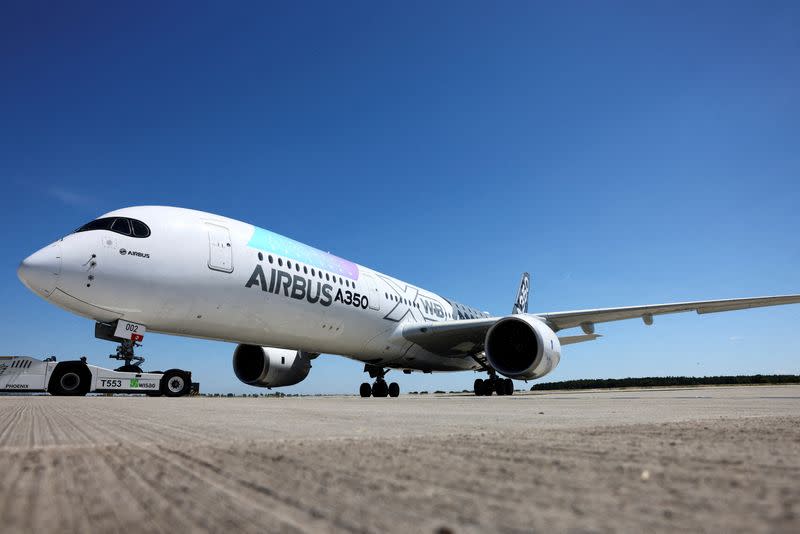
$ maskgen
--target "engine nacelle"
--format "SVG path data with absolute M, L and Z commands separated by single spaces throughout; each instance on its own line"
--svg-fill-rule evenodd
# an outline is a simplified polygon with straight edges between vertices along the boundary
M 233 355 L 233 370 L 239 380 L 249 385 L 259 387 L 279 387 L 297 384 L 306 378 L 311 368 L 310 355 L 300 351 L 240 344 L 236 348 Z
M 501 318 L 487 332 L 485 340 L 485 354 L 490 364 L 498 373 L 513 379 L 532 379 L 544 376 L 556 368 L 560 360 L 560 343 L 558 337 L 545 323 L 533 316 L 524 314 L 518 314 Z

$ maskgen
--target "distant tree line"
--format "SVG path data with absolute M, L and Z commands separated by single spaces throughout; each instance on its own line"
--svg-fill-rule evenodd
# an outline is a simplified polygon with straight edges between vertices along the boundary
M 530 391 L 545 390 L 605 389 L 612 388 L 637 387 L 672 386 L 725 385 L 768 384 L 800 384 L 800 375 L 742 375 L 738 376 L 676 377 L 652 377 L 609 379 L 585 379 L 533 384 Z

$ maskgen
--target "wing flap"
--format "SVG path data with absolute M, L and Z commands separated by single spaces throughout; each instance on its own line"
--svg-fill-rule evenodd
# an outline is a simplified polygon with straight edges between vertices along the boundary
M 558 338 L 560 343 L 562 346 L 595 340 L 603 336 L 602 335 L 596 334 L 584 334 L 586 335 L 563 336 Z

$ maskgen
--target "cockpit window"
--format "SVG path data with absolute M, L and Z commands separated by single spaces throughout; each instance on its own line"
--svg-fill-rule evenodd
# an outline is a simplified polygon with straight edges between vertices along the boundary
M 145 238 L 150 236 L 150 230 L 148 226 L 139 220 L 132 219 L 130 220 L 133 232 L 133 237 Z
M 150 229 L 146 224 L 139 220 L 122 217 L 108 217 L 94 220 L 78 228 L 74 233 L 97 230 L 107 230 L 127 236 L 131 236 L 139 238 L 145 238 L 150 236 Z
M 131 232 L 130 223 L 128 219 L 124 218 L 118 218 L 112 223 L 111 230 L 112 231 L 125 235 L 130 236 Z
M 115 218 L 101 218 L 92 221 L 84 225 L 76 230 L 75 233 L 79 232 L 97 230 L 110 230 L 111 226 L 115 220 Z

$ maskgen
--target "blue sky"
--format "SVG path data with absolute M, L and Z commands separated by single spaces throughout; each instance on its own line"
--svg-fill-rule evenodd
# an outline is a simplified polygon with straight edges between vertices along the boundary
M 92 323 L 49 305 L 22 287 L 14 273 L 21 258 L 103 212 L 133 204 L 168 204 L 206 210 L 254 223 L 496 314 L 509 313 L 521 270 L 533 274 L 532 312 L 800 292 L 798 231 L 800 187 L 800 9 L 796 2 L 676 2 L 656 6 L 633 2 L 444 2 L 126 3 L 15 2 L 4 5 L 0 26 L 0 180 L 4 245 L 0 266 L 2 353 L 88 357 L 101 365 L 114 346 L 94 339 Z M 704 316 L 689 314 L 657 318 L 654 328 L 632 321 L 598 326 L 601 341 L 564 348 L 561 365 L 548 379 L 656 375 L 800 372 L 797 332 L 800 305 Z M 143 350 L 150 368 L 191 368 L 206 391 L 256 391 L 238 383 L 230 367 L 232 344 L 150 335 Z M 360 364 L 324 354 L 295 392 L 355 392 L 364 375 Z M 476 374 L 397 375 L 403 389 L 469 389 Z

